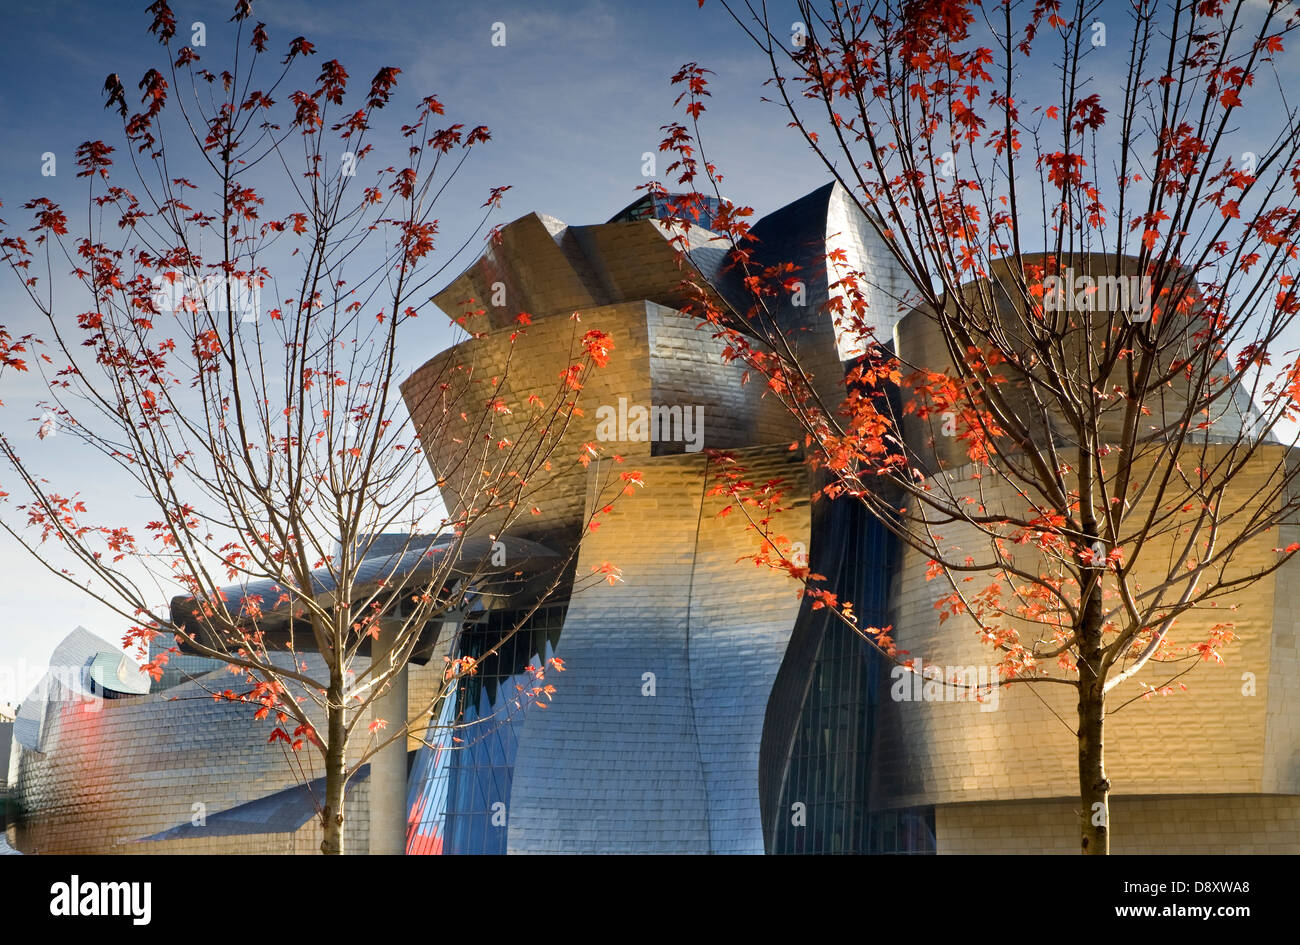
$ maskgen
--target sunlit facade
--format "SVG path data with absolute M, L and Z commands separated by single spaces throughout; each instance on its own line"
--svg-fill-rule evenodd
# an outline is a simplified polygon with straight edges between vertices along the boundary
M 600 406 L 626 403 L 699 410 L 704 422 L 700 443 L 629 439 L 614 450 L 646 477 L 646 490 L 618 501 L 614 513 L 578 547 L 577 577 L 605 560 L 617 562 L 624 580 L 574 593 L 539 640 L 537 632 L 491 677 L 513 682 L 522 662 L 554 651 L 569 667 L 547 707 L 512 712 L 507 694 L 474 681 L 450 698 L 413 765 L 408 853 L 934 853 L 934 810 L 930 808 L 875 809 L 871 746 L 885 667 L 862 638 L 801 602 L 788 577 L 736 561 L 755 550 L 756 538 L 740 521 L 718 516 L 725 502 L 707 494 L 720 469 L 708 450 L 732 450 L 757 477 L 783 479 L 792 498 L 779 526 L 869 619 L 884 621 L 897 557 L 889 533 L 849 504 L 812 503 L 809 470 L 789 448 L 797 433 L 789 416 L 722 357 L 721 344 L 684 312 L 691 298 L 682 280 L 693 276 L 725 306 L 737 295 L 734 275 L 703 217 L 691 232 L 690 272 L 682 272 L 664 220 L 672 198 L 645 197 L 599 226 L 572 226 L 536 213 L 511 223 L 479 260 L 435 298 L 446 311 L 483 308 L 488 331 L 445 352 L 414 373 L 402 389 L 418 431 L 424 427 L 424 398 L 459 366 L 481 373 L 513 365 L 508 382 L 516 397 L 543 392 L 564 364 L 571 313 L 615 338 L 610 364 L 587 380 L 573 445 L 596 438 L 593 415 Z M 827 250 L 844 248 L 848 264 L 873 274 L 881 334 L 887 337 L 899 312 L 889 298 L 902 280 L 840 188 L 828 186 L 772 214 L 755 227 L 769 257 L 795 259 L 805 281 L 805 302 L 781 313 L 806 338 L 809 358 L 831 397 L 859 349 L 823 313 L 835 277 L 826 270 Z M 599 472 L 575 464 L 552 475 L 524 535 L 565 554 L 575 544 Z M 447 724 L 493 714 L 478 744 L 458 744 Z M 454 453 L 425 442 L 434 471 L 454 477 Z M 478 630 L 464 634 L 455 650 L 472 656 L 482 637 Z M 518 310 L 533 316 L 527 332 L 516 336 Z

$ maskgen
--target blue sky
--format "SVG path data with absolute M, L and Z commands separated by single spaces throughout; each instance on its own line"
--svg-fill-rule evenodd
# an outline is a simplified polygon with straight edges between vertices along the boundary
M 359 84 L 385 64 L 404 69 L 398 86 L 408 94 L 436 92 L 457 116 L 490 126 L 495 138 L 461 183 L 476 195 L 499 183 L 512 183 L 506 217 L 538 209 L 572 222 L 602 220 L 635 197 L 643 151 L 656 149 L 660 125 L 674 117 L 667 79 L 685 61 L 698 60 L 718 72 L 711 120 L 712 149 L 733 185 L 761 210 L 773 208 L 819 185 L 825 178 L 793 137 L 781 133 L 782 119 L 775 106 L 760 104 L 762 66 L 716 6 L 699 10 L 694 0 L 483 4 L 374 2 L 352 3 L 269 0 L 255 5 L 255 17 L 267 21 L 274 49 L 300 33 L 317 43 L 317 60 L 339 57 Z M 0 142 L 0 184 L 9 209 L 17 197 L 46 191 L 79 193 L 70 174 L 53 181 L 40 175 L 40 155 L 48 150 L 69 158 L 77 144 L 91 137 L 114 141 L 120 129 L 115 115 L 104 110 L 101 89 L 106 74 L 119 71 L 128 87 L 158 58 L 159 46 L 144 32 L 149 20 L 134 3 L 111 5 L 58 1 L 23 5 L 9 14 L 0 43 L 0 118 L 6 131 Z M 210 29 L 204 64 L 221 61 L 230 2 L 175 4 L 179 21 L 204 20 Z M 490 45 L 493 22 L 506 24 L 506 46 Z

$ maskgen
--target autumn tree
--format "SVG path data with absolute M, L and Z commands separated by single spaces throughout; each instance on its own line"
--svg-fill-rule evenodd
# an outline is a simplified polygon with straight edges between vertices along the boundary
M 822 499 L 863 503 L 944 585 L 934 620 L 975 633 L 998 654 L 998 687 L 1068 687 L 1077 697 L 1077 718 L 1065 722 L 1077 740 L 1079 835 L 1084 854 L 1107 854 L 1111 833 L 1104 733 L 1108 715 L 1157 693 L 1174 692 L 1193 667 L 1221 660 L 1240 614 L 1268 618 L 1250 590 L 1296 555 L 1296 462 L 1289 443 L 1300 415 L 1300 365 L 1292 349 L 1300 301 L 1295 284 L 1300 204 L 1300 130 L 1278 59 L 1298 24 L 1296 3 L 1146 2 L 1118 4 L 953 0 L 801 1 L 781 9 L 723 0 L 720 6 L 766 61 L 769 93 L 796 133 L 851 196 L 910 287 L 880 311 L 883 286 L 840 254 L 826 257 L 835 332 L 856 346 L 843 378 L 809 363 L 784 311 L 801 273 L 792 260 L 773 259 L 751 235 L 747 209 L 724 201 L 711 226 L 731 248 L 736 304 L 718 307 L 701 291 L 696 309 L 803 425 L 802 448 L 823 476 Z M 675 156 L 669 174 L 690 192 L 679 200 L 678 227 L 691 227 L 703 196 L 722 197 L 699 135 L 709 72 L 692 62 L 674 77 L 687 118 L 668 127 L 662 149 Z M 806 580 L 806 591 L 901 666 L 914 663 L 895 627 L 859 627 L 849 601 L 839 600 L 780 540 L 769 539 L 759 557 Z M 903 314 L 895 340 L 883 330 Z
M 449 686 L 477 670 L 473 659 L 450 660 L 429 705 L 385 719 L 375 710 L 409 659 L 430 647 L 430 630 L 505 596 L 525 618 L 553 596 L 575 555 L 553 555 L 509 534 L 534 506 L 537 472 L 579 459 L 560 450 L 586 377 L 607 360 L 614 340 L 575 321 L 566 366 L 549 390 L 515 403 L 509 362 L 497 377 L 478 376 L 452 359 L 419 404 L 423 440 L 440 442 L 436 475 L 409 422 L 399 389 L 399 351 L 416 317 L 437 317 L 428 288 L 458 254 L 483 236 L 507 186 L 492 189 L 462 246 L 442 250 L 437 209 L 471 154 L 491 139 L 487 127 L 448 120 L 438 97 L 420 97 L 403 123 L 380 121 L 398 103 L 399 68 L 385 67 L 358 89 L 339 60 L 316 61 L 314 44 L 299 36 L 277 51 L 246 0 L 235 3 L 226 67 L 211 67 L 177 36 L 177 21 L 165 0 L 147 8 L 166 59 L 134 84 L 110 74 L 103 91 L 123 125 L 120 147 L 90 140 L 77 148 L 77 172 L 87 189 L 83 211 L 72 216 L 46 196 L 25 202 L 31 225 L 2 225 L 0 251 L 29 301 L 32 331 L 0 330 L 0 369 L 11 382 L 21 371 L 41 382 L 31 431 L 0 433 L 0 448 L 10 469 L 0 527 L 54 573 L 122 616 L 127 646 L 166 645 L 148 668 L 156 674 L 175 649 L 225 662 L 238 679 L 212 697 L 245 703 L 290 752 L 318 752 L 325 772 L 321 851 L 342 854 L 345 787 L 363 765 L 388 746 L 401 745 Z M 123 521 L 127 508 L 94 508 L 78 490 L 87 475 L 119 479 L 148 511 L 142 528 Z M 31 432 L 75 444 L 76 468 L 53 469 L 19 447 Z M 534 667 L 520 704 L 551 698 L 552 665 Z M 475 336 L 482 313 L 471 305 L 453 316 L 461 339 Z M 461 485 L 450 498 L 438 487 L 452 477 Z

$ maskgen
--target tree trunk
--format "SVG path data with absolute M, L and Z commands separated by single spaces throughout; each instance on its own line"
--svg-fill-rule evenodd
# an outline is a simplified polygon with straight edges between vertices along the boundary
M 1109 783 L 1104 771 L 1104 732 L 1105 696 L 1100 681 L 1081 679 L 1079 687 L 1078 726 L 1078 768 L 1080 795 L 1081 852 L 1086 855 L 1109 855 Z
M 331 689 L 328 712 L 328 731 L 326 745 L 326 783 L 322 822 L 324 834 L 320 849 L 323 854 L 340 855 L 344 853 L 344 798 L 346 758 L 345 749 L 344 711 L 341 704 L 341 685 L 337 694 Z
M 1083 533 L 1082 546 L 1091 550 L 1090 566 L 1081 582 L 1081 611 L 1076 629 L 1079 646 L 1078 673 L 1078 768 L 1080 804 L 1081 852 L 1085 855 L 1109 855 L 1109 783 L 1104 772 L 1104 749 L 1105 681 L 1102 675 L 1105 655 L 1103 589 L 1108 559 L 1108 547 L 1101 541 L 1095 516 L 1094 479 L 1096 456 L 1092 448 L 1081 448 L 1079 454 L 1079 492 Z

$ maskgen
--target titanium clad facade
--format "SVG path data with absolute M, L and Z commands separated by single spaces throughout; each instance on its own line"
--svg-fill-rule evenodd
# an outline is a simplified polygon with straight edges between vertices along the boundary
M 285 805 L 254 803 L 302 788 L 300 774 L 280 747 L 267 744 L 268 723 L 254 721 L 251 706 L 213 699 L 212 692 L 229 687 L 231 676 L 225 669 L 143 694 L 112 693 L 110 698 L 78 683 L 84 668 L 108 657 L 130 661 L 116 646 L 78 627 L 55 651 L 47 677 L 24 703 L 12 743 L 9 771 L 11 810 L 7 831 L 8 843 L 22 853 L 318 853 L 321 832 L 308 807 L 306 821 L 284 819 Z M 350 786 L 345 840 L 351 853 L 365 853 L 368 845 L 368 785 L 363 776 Z M 412 667 L 413 691 L 428 692 L 427 668 Z M 315 757 L 299 756 L 310 781 Z M 309 663 L 320 658 L 311 653 L 302 658 Z
M 801 548 L 835 594 L 853 603 L 860 626 L 889 627 L 901 648 L 960 667 L 993 661 L 968 625 L 934 618 L 941 587 L 926 580 L 927 563 L 851 500 L 812 499 L 821 484 L 796 447 L 802 432 L 688 312 L 687 279 L 705 285 L 714 303 L 739 314 L 745 301 L 725 252 L 700 225 L 681 265 L 663 220 L 671 201 L 643 197 L 604 224 L 576 227 L 534 212 L 502 228 L 500 240 L 434 298 L 445 312 L 481 311 L 481 332 L 431 358 L 402 384 L 403 397 L 449 506 L 472 489 L 458 478 L 455 422 L 437 414 L 438 391 L 472 376 L 500 377 L 509 402 L 550 396 L 575 340 L 573 315 L 614 338 L 609 364 L 591 374 L 553 468 L 534 484 L 537 509 L 513 535 L 547 553 L 517 557 L 521 586 L 559 575 L 558 590 L 530 617 L 531 601 L 485 595 L 441 632 L 427 666 L 411 668 L 408 706 L 423 707 L 444 673 L 444 656 L 478 661 L 432 712 L 422 736 L 409 738 L 407 854 L 1073 852 L 1073 747 L 1053 715 L 1071 711 L 1059 692 L 1002 691 L 996 712 L 978 703 L 901 701 L 894 697 L 889 664 L 852 628 L 802 599 L 786 572 L 753 565 L 762 537 L 744 513 L 725 515 L 719 477 L 734 458 L 753 480 L 781 493 L 766 527 Z M 55 653 L 64 671 L 19 708 L 9 772 L 9 844 L 23 852 L 313 852 L 320 840 L 299 778 L 243 706 L 210 699 L 226 672 L 196 657 L 176 656 L 160 683 L 141 688 L 107 642 L 78 630 Z M 1240 621 L 1233 655 L 1256 685 L 1248 698 L 1236 673 L 1208 674 L 1196 696 L 1149 705 L 1108 723 L 1107 764 L 1123 794 L 1113 798 L 1116 852 L 1300 852 L 1300 612 L 1294 605 L 1298 569 L 1287 566 L 1251 590 L 1274 607 Z M 836 404 L 866 340 L 848 336 L 826 313 L 842 273 L 826 257 L 833 252 L 865 277 L 875 339 L 914 363 L 941 367 L 943 346 L 917 313 L 905 314 L 906 281 L 867 219 L 838 185 L 826 185 L 757 222 L 759 264 L 793 261 L 804 292 L 776 304 L 822 397 Z M 581 444 L 602 440 L 645 480 L 578 543 L 610 458 L 579 464 Z M 636 405 L 678 418 L 666 435 L 642 438 L 597 424 Z M 349 790 L 348 851 L 367 851 L 368 778 Z M 1250 550 L 1258 561 L 1300 536 L 1298 525 Z M 962 461 L 940 445 L 935 462 L 960 482 Z M 501 434 L 516 437 L 526 419 L 502 416 Z M 540 683 L 556 687 L 539 707 L 528 691 Z M 1012 501 L 986 481 L 980 502 Z M 622 570 L 611 582 L 599 579 L 606 561 Z M 908 441 L 926 442 L 927 431 L 910 428 Z
M 647 480 L 657 484 L 618 504 L 606 524 L 582 545 L 579 574 L 599 560 L 619 560 L 625 580 L 582 592 L 572 600 L 557 650 L 568 668 L 554 704 L 529 722 L 521 740 L 511 807 L 510 852 L 763 853 L 757 775 L 764 706 L 799 608 L 793 581 L 766 570 L 737 564 L 737 558 L 753 551 L 753 537 L 739 517 L 717 518 L 723 502 L 706 494 L 710 473 L 707 456 L 658 457 L 643 465 Z M 803 466 L 792 456 L 752 455 L 740 453 L 764 479 L 782 476 L 802 487 Z M 775 527 L 795 540 L 807 541 L 807 499 L 784 512 Z
M 864 590 L 864 612 L 883 613 L 894 557 L 888 532 L 813 507 L 807 467 L 790 447 L 800 434 L 782 407 L 722 358 L 722 344 L 681 309 L 689 300 L 684 277 L 709 285 L 718 305 L 740 297 L 725 254 L 702 226 L 692 230 L 689 272 L 681 269 L 662 222 L 666 201 L 644 197 L 603 225 L 576 227 L 533 213 L 503 228 L 501 241 L 435 298 L 446 312 L 483 310 L 490 330 L 429 361 L 402 388 L 418 431 L 440 429 L 425 404 L 458 364 L 477 374 L 505 375 L 509 345 L 515 345 L 513 374 L 505 379 L 514 398 L 543 392 L 564 362 L 571 312 L 615 338 L 610 363 L 588 379 L 572 446 L 597 438 L 595 409 L 624 402 L 700 410 L 704 422 L 697 442 L 619 442 L 617 451 L 645 475 L 646 488 L 625 499 L 580 546 L 577 576 L 608 560 L 622 568 L 622 580 L 573 593 L 553 648 L 570 671 L 556 681 L 556 701 L 500 727 L 515 740 L 512 771 L 456 758 L 472 751 L 438 742 L 419 751 L 415 771 L 438 791 L 412 784 L 411 852 L 499 852 L 503 835 L 509 853 L 602 852 L 711 853 L 933 851 L 932 811 L 921 811 L 887 841 L 870 841 L 872 826 L 898 825 L 897 815 L 867 816 L 872 715 L 881 671 L 864 640 L 809 617 L 789 576 L 737 561 L 757 551 L 759 539 L 741 516 L 718 517 L 726 502 L 710 494 L 720 471 L 706 450 L 731 450 L 756 481 L 777 480 L 788 497 L 774 531 L 841 563 L 843 587 Z M 837 187 L 827 186 L 758 222 L 765 257 L 796 258 L 806 289 L 806 306 L 785 305 L 780 318 L 797 330 L 828 397 L 842 398 L 845 363 L 855 349 L 823 312 L 838 274 L 827 270 L 826 252 L 844 248 L 850 266 L 869 272 L 880 335 L 892 331 L 901 281 L 890 260 L 871 255 L 874 233 Z M 527 536 L 562 551 L 572 547 L 598 473 L 575 464 L 554 470 Z M 467 846 L 450 841 L 450 824 L 483 818 L 487 798 L 507 802 L 508 823 Z M 813 829 L 779 826 L 778 808 L 790 797 L 806 799 L 818 820 Z M 432 435 L 423 443 L 435 472 L 454 478 L 455 467 Z M 812 522 L 837 522 L 829 542 L 857 542 L 866 557 L 838 555 Z M 515 339 L 517 311 L 528 311 L 534 322 Z

